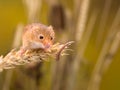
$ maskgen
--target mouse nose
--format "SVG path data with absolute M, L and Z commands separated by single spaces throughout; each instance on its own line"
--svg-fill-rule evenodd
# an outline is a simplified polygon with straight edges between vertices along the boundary
M 46 49 L 50 48 L 51 45 L 49 43 L 45 45 L 45 47 Z

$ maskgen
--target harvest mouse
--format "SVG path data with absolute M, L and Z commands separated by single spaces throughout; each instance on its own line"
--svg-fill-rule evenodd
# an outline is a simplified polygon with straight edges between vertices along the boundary
M 24 28 L 24 30 L 22 36 L 22 43 L 21 54 L 25 52 L 26 50 L 33 49 L 42 49 L 46 51 L 52 46 L 54 41 L 55 35 L 54 31 L 52 27 L 53 26 L 48 26 L 38 23 L 33 23 L 28 25 Z

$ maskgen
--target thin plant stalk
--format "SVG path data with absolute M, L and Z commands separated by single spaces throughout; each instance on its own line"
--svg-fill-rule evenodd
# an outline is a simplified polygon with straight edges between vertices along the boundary
M 110 49 L 107 56 L 106 55 L 105 61 L 103 67 L 103 72 L 107 71 L 113 60 L 112 60 L 114 56 L 118 50 L 120 45 L 120 29 L 119 27 L 119 32 L 116 34 L 115 39 L 114 39 Z
M 23 4 L 25 5 L 28 18 L 28 22 L 30 23 L 33 22 L 37 22 L 39 19 L 39 14 L 42 4 L 42 0 L 23 0 Z
M 49 7 L 51 7 L 55 5 L 59 4 L 59 0 L 46 0 L 48 3 Z
M 89 8 L 90 0 L 83 0 L 81 4 L 81 6 L 79 10 L 78 23 L 77 24 L 76 37 L 75 38 L 77 42 L 81 42 L 80 41 L 82 38 L 83 32 L 85 31 L 86 21 L 87 23 L 88 12 Z
M 109 14 L 112 2 L 112 0 L 105 0 L 104 8 L 103 9 L 100 21 L 99 20 L 100 23 L 98 29 L 96 41 L 97 46 L 101 43 L 103 35 L 105 28 L 105 27 Z

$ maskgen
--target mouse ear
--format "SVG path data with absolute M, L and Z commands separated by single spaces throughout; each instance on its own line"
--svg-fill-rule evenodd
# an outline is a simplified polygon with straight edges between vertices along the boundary
M 49 30 L 53 30 L 53 27 L 51 25 L 47 28 L 49 28 Z

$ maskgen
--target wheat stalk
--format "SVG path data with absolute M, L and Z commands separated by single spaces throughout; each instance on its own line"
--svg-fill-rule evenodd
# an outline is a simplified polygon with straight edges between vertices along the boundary
M 65 48 L 67 47 L 73 43 L 73 41 L 71 41 L 64 44 L 60 44 L 60 43 L 55 44 L 51 47 L 49 51 L 45 52 L 45 51 L 39 49 L 35 50 L 28 50 L 22 55 L 23 56 L 19 55 L 19 51 L 21 50 L 18 50 L 14 49 L 9 52 L 5 57 L 1 56 L 0 59 L 0 71 L 2 71 L 4 69 L 9 69 L 17 67 L 15 66 L 23 65 L 34 62 L 42 62 L 47 60 L 51 58 L 51 57 L 53 58 L 57 58 L 57 59 L 61 56 L 59 55 L 63 55 L 65 53 L 62 51 L 69 50 Z

